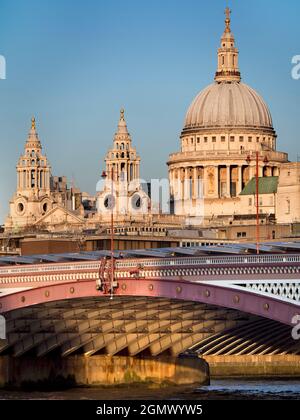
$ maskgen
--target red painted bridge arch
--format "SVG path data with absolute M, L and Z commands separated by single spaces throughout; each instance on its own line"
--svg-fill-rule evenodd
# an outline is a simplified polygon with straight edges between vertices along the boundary
M 277 321 L 287 325 L 293 325 L 292 320 L 294 316 L 300 314 L 300 308 L 297 302 L 293 303 L 270 296 L 263 296 L 259 294 L 245 290 L 236 290 L 220 286 L 176 280 L 150 279 L 138 279 L 123 279 L 119 282 L 119 286 L 115 291 L 116 296 L 131 296 L 154 298 L 167 298 L 208 304 L 226 308 L 235 309 L 239 311 Z M 109 296 L 97 291 L 95 280 L 89 281 L 81 281 L 55 284 L 34 288 L 4 296 L 0 298 L 0 313 L 4 313 L 18 309 L 45 303 L 69 299 L 77 299 L 90 297 L 109 298 Z

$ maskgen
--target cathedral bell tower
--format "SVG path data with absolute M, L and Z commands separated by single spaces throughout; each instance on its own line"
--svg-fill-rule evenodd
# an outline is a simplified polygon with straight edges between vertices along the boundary
M 28 198 L 39 198 L 45 195 L 50 195 L 50 180 L 51 168 L 46 156 L 42 155 L 42 146 L 36 130 L 36 123 L 35 118 L 32 118 L 31 123 L 31 127 L 25 147 L 25 153 L 21 156 L 17 165 L 17 173 L 18 177 L 17 184 L 17 194 L 22 195 Z
M 36 122 L 34 117 L 31 121 L 31 126 L 25 146 L 24 154 L 20 156 L 17 166 L 17 188 L 15 194 L 10 202 L 10 214 L 7 219 L 5 225 L 6 229 L 21 228 L 31 225 L 50 210 L 53 204 L 51 197 L 50 183 L 51 173 L 51 167 L 46 156 L 42 152 L 42 146 L 36 130 Z
M 144 214 L 148 212 L 149 197 L 142 189 L 140 182 L 140 158 L 132 144 L 131 136 L 128 131 L 125 119 L 125 111 L 121 108 L 117 132 L 114 137 L 112 148 L 108 152 L 105 159 L 106 169 L 103 173 L 105 180 L 102 190 L 98 195 L 97 203 L 98 213 L 104 216 L 111 214 L 111 206 L 113 205 L 115 215 L 131 215 Z

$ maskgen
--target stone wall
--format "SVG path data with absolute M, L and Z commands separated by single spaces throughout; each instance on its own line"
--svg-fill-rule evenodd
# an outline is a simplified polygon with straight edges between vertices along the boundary
M 81 385 L 108 385 L 132 383 L 154 382 L 161 384 L 165 382 L 169 382 L 177 385 L 196 384 L 209 384 L 209 366 L 204 360 L 197 357 L 188 357 L 176 358 L 172 357 L 142 358 L 137 358 L 122 356 L 107 356 L 103 355 L 89 357 L 79 356 L 60 358 L 36 358 L 32 357 L 16 358 L 8 356 L 0 357 L 0 386 L 4 386 L 8 384 L 15 386 L 20 386 L 25 383 L 38 383 L 39 381 L 53 383 L 58 377 L 73 381 L 74 384 Z
M 294 355 L 230 355 L 218 356 L 205 356 L 205 360 L 209 363 L 210 369 L 211 377 L 235 377 L 233 376 L 242 377 L 278 377 L 282 376 L 293 377 L 300 377 L 300 356 Z

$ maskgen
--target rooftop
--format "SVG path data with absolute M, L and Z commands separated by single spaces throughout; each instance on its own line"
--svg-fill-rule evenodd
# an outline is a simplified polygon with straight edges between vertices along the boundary
M 259 178 L 258 187 L 259 185 L 259 194 L 272 194 L 277 193 L 277 190 L 279 177 L 262 177 L 264 178 Z M 256 193 L 256 179 L 252 178 L 244 188 L 240 194 L 241 195 L 255 195 Z

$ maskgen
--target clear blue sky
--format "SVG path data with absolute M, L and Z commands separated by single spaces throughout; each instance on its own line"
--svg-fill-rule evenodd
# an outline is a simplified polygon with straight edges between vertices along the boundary
M 7 63 L 7 80 L 0 80 L 0 135 L 1 143 L 0 166 L 0 224 L 4 220 L 8 201 L 15 189 L 16 181 L 15 167 L 18 157 L 22 153 L 32 115 L 36 115 L 40 138 L 52 166 L 54 175 L 73 176 L 80 189 L 94 193 L 99 174 L 104 167 L 103 158 L 112 141 L 121 107 L 125 107 L 128 126 L 142 159 L 142 175 L 147 178 L 167 176 L 167 154 L 179 150 L 179 136 L 187 108 L 195 95 L 213 80 L 216 64 L 216 53 L 224 26 L 224 9 L 227 3 L 232 9 L 232 27 L 240 53 L 240 65 L 243 81 L 259 91 L 270 106 L 278 136 L 278 149 L 289 152 L 291 161 L 300 155 L 299 130 L 300 81 L 291 79 L 291 57 L 300 53 L 300 0 L 234 0 L 230 1 L 220 0 L 203 1 L 195 0 L 0 0 L 0 54 L 5 56 Z

